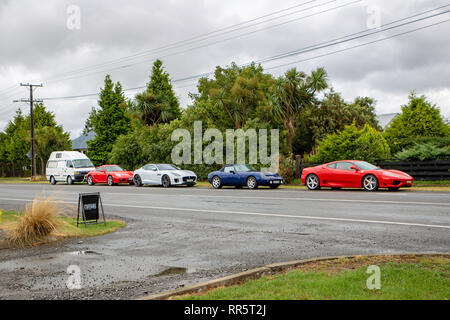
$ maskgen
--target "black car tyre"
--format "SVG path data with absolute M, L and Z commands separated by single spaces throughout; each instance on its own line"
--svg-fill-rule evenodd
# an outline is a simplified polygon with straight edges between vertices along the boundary
M 164 188 L 166 188 L 170 187 L 171 183 L 170 181 L 170 177 L 168 175 L 164 175 L 161 180 L 161 183 Z
M 135 175 L 133 179 L 135 187 L 136 185 L 136 187 L 140 187 L 144 184 L 142 184 L 142 180 L 140 176 L 139 175 Z
M 211 181 L 211 183 L 213 187 L 213 188 L 218 189 L 222 188 L 222 183 L 220 177 L 216 176 L 214 176 Z
M 53 177 L 55 176 L 51 176 L 50 178 L 50 182 L 53 186 L 54 185 L 57 183 L 55 178 Z
M 378 190 L 379 184 L 378 180 L 374 175 L 370 174 L 363 177 L 362 184 L 363 188 L 367 191 L 374 191 Z
M 94 184 L 92 176 L 88 176 L 87 180 L 88 184 L 88 185 L 93 186 L 95 183 Z
M 73 180 L 71 176 L 67 176 L 67 177 L 66 181 L 68 185 L 72 185 L 73 184 Z
M 247 178 L 247 187 L 250 189 L 255 189 L 259 186 L 258 185 L 256 178 L 253 176 L 251 176 Z
M 307 176 L 306 181 L 306 186 L 307 186 L 309 190 L 319 190 L 320 188 L 320 181 L 319 177 L 315 174 L 311 174 Z

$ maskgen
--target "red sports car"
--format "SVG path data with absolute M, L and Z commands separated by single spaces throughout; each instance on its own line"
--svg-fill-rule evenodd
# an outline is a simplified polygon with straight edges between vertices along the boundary
M 304 169 L 301 176 L 302 182 L 311 190 L 317 190 L 323 187 L 330 187 L 334 189 L 339 189 L 344 187 L 349 188 L 363 188 L 368 191 L 375 191 L 379 188 L 387 188 L 390 190 L 397 190 L 401 187 L 411 187 L 414 179 L 409 175 L 401 171 L 395 170 L 385 170 L 364 161 L 350 160 L 338 161 Z
M 87 174 L 86 179 L 89 185 L 93 185 L 96 183 L 106 183 L 110 186 L 120 183 L 126 183 L 133 184 L 133 179 L 134 173 L 131 171 L 126 171 L 119 166 L 115 165 L 105 165 L 100 167 L 99 167 L 92 171 Z

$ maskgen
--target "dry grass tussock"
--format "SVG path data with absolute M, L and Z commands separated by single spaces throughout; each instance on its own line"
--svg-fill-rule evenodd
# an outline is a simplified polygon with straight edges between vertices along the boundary
M 11 246 L 18 247 L 36 246 L 36 245 L 47 242 L 51 236 L 55 234 L 57 227 L 62 223 L 58 220 L 57 216 L 63 212 L 61 204 L 51 198 L 35 198 L 32 202 L 27 205 L 17 224 L 9 230 L 8 239 Z

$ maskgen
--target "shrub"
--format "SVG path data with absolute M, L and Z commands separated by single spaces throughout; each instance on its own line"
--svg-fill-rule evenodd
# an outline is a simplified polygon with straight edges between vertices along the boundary
M 295 178 L 295 171 L 296 173 L 295 166 L 295 161 L 289 158 L 282 155 L 280 155 L 279 162 L 279 168 L 278 173 L 282 176 L 285 183 L 289 183 L 293 181 Z
M 19 247 L 34 246 L 45 241 L 56 229 L 58 225 L 57 216 L 58 212 L 60 209 L 58 204 L 50 199 L 43 199 L 35 198 L 32 203 L 27 205 L 25 210 L 18 223 L 14 229 L 10 230 L 8 238 L 9 242 L 13 246 Z
M 397 139 L 390 144 L 391 151 L 394 155 L 406 149 L 410 149 L 419 144 L 429 144 L 434 146 L 438 148 L 442 148 L 446 147 L 447 149 L 450 145 L 450 136 L 441 137 L 424 136 L 412 137 Z
M 408 161 L 421 160 L 419 161 L 430 160 L 434 160 L 450 158 L 450 148 L 446 147 L 442 148 L 436 147 L 435 145 L 427 143 L 429 144 L 416 144 L 412 147 L 404 150 L 396 154 L 396 158 L 401 160 Z
M 347 159 L 357 159 L 372 162 L 377 159 L 384 159 L 390 157 L 390 150 L 388 144 L 379 131 L 367 124 L 359 131 L 354 122 L 352 125 L 346 126 L 344 130 L 327 136 L 325 139 L 320 142 L 317 150 L 317 154 L 306 159 L 307 162 L 316 163 L 328 162 Z

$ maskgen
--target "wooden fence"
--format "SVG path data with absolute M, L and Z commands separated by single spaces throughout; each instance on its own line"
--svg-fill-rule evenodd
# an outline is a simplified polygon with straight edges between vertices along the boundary
M 443 180 L 450 179 L 450 159 L 446 160 L 424 161 L 409 161 L 387 160 L 380 160 L 376 161 L 376 165 L 384 169 L 399 170 L 407 173 L 412 176 L 416 180 Z M 300 176 L 304 168 L 312 167 L 321 164 L 309 164 L 300 162 L 299 171 Z

